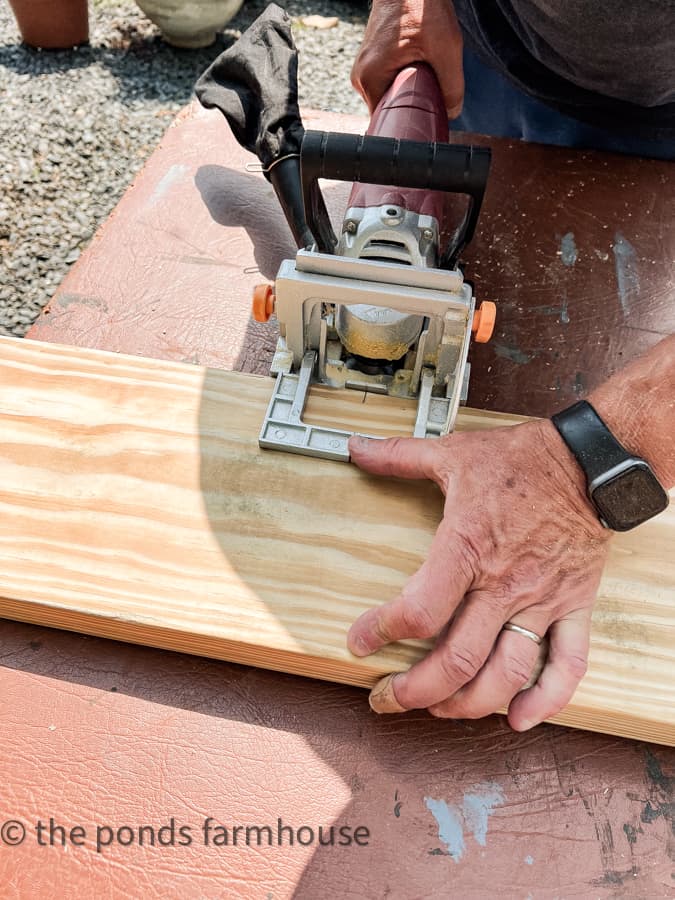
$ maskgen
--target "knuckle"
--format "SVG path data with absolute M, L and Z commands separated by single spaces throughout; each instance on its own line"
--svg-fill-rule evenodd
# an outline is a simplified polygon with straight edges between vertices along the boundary
M 388 625 L 383 616 L 379 615 L 374 620 L 372 626 L 372 631 L 378 643 L 387 644 L 393 640 Z
M 547 569 L 547 560 L 536 551 L 531 553 L 525 558 L 518 560 L 517 565 L 513 567 L 510 573 L 505 573 L 503 577 L 508 597 L 520 606 L 531 604 L 534 598 L 541 592 L 542 586 L 548 583 L 551 574 Z
M 468 694 L 463 690 L 459 690 L 454 696 L 443 702 L 443 717 L 457 720 L 464 719 L 476 719 L 481 718 L 495 711 L 500 704 L 494 704 L 487 701 L 474 695 Z
M 426 606 L 416 598 L 415 600 L 410 600 L 403 606 L 402 613 L 402 625 L 405 630 L 405 634 L 410 637 L 425 639 L 431 638 L 437 633 L 438 628 L 431 614 Z
M 566 657 L 564 661 L 565 666 L 572 677 L 578 682 L 585 676 L 588 668 L 588 661 L 586 657 L 577 654 L 573 654 Z
M 467 711 L 467 704 L 462 700 L 461 691 L 437 705 L 439 717 L 457 719 L 468 718 L 472 717 L 469 711 Z
M 457 701 L 447 710 L 446 717 L 456 719 L 478 719 L 488 714 L 488 711 L 484 710 L 473 705 Z
M 509 577 L 496 581 L 492 581 L 481 588 L 481 599 L 486 606 L 493 614 L 500 615 L 505 610 L 511 611 L 512 603 L 512 588 L 510 579 Z
M 458 563 L 463 566 L 465 574 L 473 580 L 483 567 L 483 560 L 484 554 L 481 549 L 484 542 L 478 535 L 465 532 L 459 536 L 460 538 L 459 544 L 460 552 L 458 556 Z
M 529 680 L 531 676 L 533 667 L 531 660 L 528 659 L 525 654 L 521 655 L 514 653 L 509 653 L 504 660 L 503 669 L 503 675 L 509 687 L 518 690 L 524 686 Z
M 446 681 L 451 684 L 464 684 L 473 679 L 483 664 L 478 655 L 468 648 L 448 647 L 440 656 L 440 667 Z
M 388 469 L 395 469 L 402 460 L 405 454 L 406 446 L 409 439 L 407 438 L 394 437 L 386 440 L 386 447 L 387 465 Z

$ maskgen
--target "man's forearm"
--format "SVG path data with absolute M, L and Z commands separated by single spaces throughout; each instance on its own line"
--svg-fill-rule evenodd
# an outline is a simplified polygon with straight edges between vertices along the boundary
M 665 488 L 669 489 L 675 486 L 675 334 L 662 341 L 646 354 L 633 362 L 591 393 L 589 400 L 614 434 L 628 450 L 646 459 Z

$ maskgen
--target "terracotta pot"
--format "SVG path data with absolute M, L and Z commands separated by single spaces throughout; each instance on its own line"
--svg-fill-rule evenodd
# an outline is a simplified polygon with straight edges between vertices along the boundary
M 242 6 L 243 0 L 136 0 L 138 6 L 161 30 L 166 41 L 174 46 L 186 48 L 198 48 L 208 46 L 214 42 L 218 31 L 224 27 Z
M 60 49 L 72 47 L 87 41 L 89 36 L 87 0 L 9 0 L 18 24 L 23 41 L 30 46 L 48 49 Z

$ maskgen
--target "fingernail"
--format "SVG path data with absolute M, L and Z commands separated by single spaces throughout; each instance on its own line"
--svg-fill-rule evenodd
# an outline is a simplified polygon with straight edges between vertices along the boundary
M 369 655 L 372 651 L 363 636 L 359 635 L 354 636 L 348 635 L 348 648 L 350 652 L 356 656 L 361 657 Z
M 356 451 L 363 450 L 367 449 L 370 442 L 368 438 L 362 436 L 357 434 L 353 434 L 348 441 L 348 445 L 350 452 L 356 450 Z
M 524 720 L 526 721 L 521 722 L 516 730 L 519 732 L 524 732 L 531 729 L 533 727 L 538 724 L 538 722 L 529 720 Z
M 369 703 L 372 710 L 379 714 L 384 714 L 399 713 L 407 711 L 397 700 L 394 691 L 393 683 L 395 678 L 395 674 L 390 674 L 381 679 L 373 688 L 369 696 Z

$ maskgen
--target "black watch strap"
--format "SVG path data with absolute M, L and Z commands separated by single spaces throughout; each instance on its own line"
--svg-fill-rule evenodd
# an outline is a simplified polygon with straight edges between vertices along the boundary
M 590 403 L 586 401 L 580 401 L 552 417 L 553 423 L 586 475 L 589 484 L 619 464 L 633 457 L 613 435 Z

